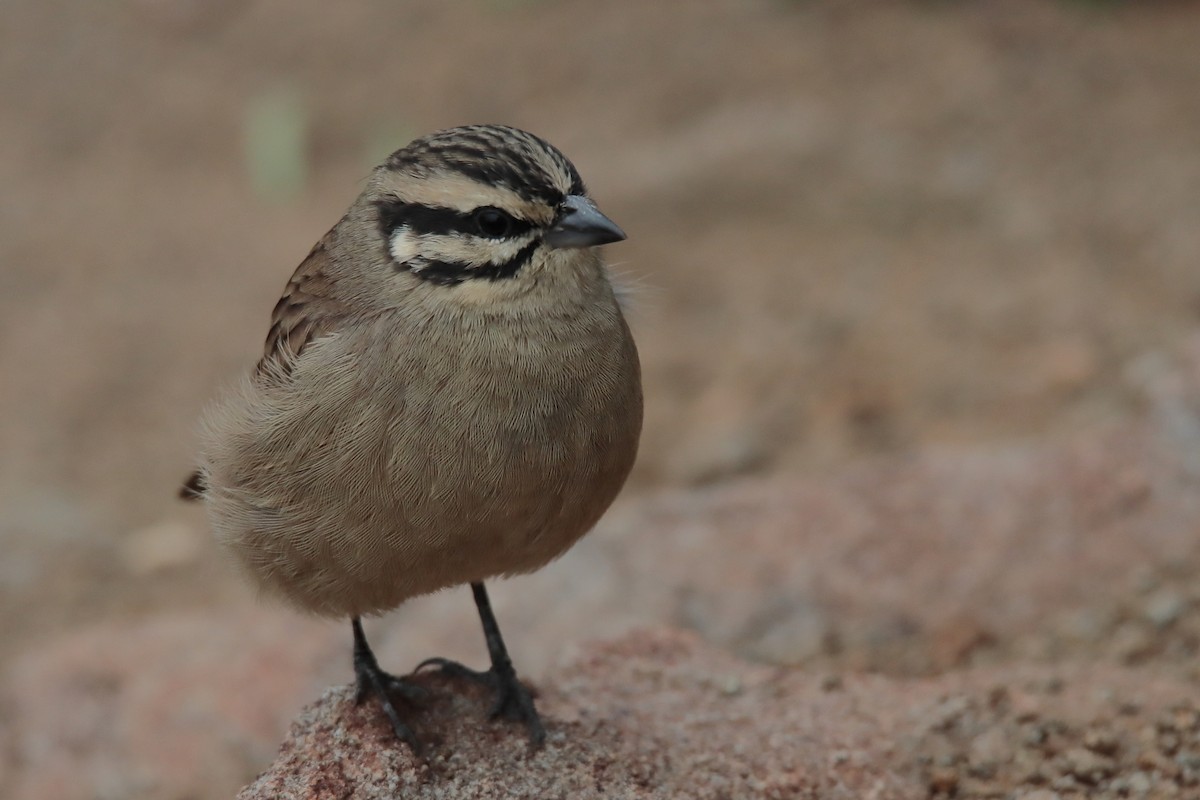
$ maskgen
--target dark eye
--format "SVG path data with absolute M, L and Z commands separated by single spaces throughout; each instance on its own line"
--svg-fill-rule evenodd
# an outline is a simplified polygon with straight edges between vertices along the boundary
M 511 216 L 500 210 L 492 207 L 484 207 L 475 211 L 473 217 L 475 225 L 479 233 L 483 236 L 496 239 L 505 238 L 511 234 L 515 226 L 515 221 Z

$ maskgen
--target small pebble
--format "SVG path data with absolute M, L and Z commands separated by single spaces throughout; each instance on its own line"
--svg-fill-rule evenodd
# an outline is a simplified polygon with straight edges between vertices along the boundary
M 1126 781 L 1126 784 L 1130 792 L 1135 796 L 1145 795 L 1150 791 L 1152 784 L 1150 777 L 1144 772 L 1140 771 L 1136 771 L 1129 775 Z
M 1187 599 L 1180 593 L 1174 589 L 1164 588 L 1153 593 L 1145 602 L 1143 606 L 1143 613 L 1146 619 L 1157 628 L 1162 629 L 1168 627 L 1178 619 L 1187 608 Z
M 1113 775 L 1115 767 L 1111 760 L 1084 748 L 1072 748 L 1063 755 L 1064 763 L 1067 773 L 1083 783 L 1093 785 Z
M 1061 794 L 1047 789 L 1038 789 L 1030 792 L 1025 792 L 1016 796 L 1018 800 L 1061 800 Z
M 819 684 L 822 691 L 831 692 L 839 690 L 843 688 L 843 681 L 840 675 L 829 674 L 822 677 Z

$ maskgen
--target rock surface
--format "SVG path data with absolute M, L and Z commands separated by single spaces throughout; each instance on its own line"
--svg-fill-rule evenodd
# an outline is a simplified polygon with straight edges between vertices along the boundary
M 937 680 L 853 676 L 833 679 L 806 672 L 746 664 L 680 631 L 644 631 L 586 649 L 578 661 L 541 682 L 539 702 L 550 732 L 545 747 L 532 751 L 520 725 L 483 719 L 489 698 L 477 687 L 439 676 L 419 678 L 434 698 L 409 717 L 425 745 L 420 758 L 395 741 L 376 705 L 354 706 L 351 687 L 332 688 L 297 720 L 274 766 L 238 796 L 240 800 L 379 798 L 762 798 L 769 800 L 812 797 L 833 800 L 1011 795 L 1011 790 L 1050 791 L 1049 797 L 1181 797 L 1200 781 L 1200 717 L 1189 685 L 1119 668 L 1077 669 L 1068 682 L 1051 669 L 973 670 Z
M 0 702 L 0 731 L 12 733 L 0 757 L 0 779 L 9 765 L 11 782 L 0 782 L 0 796 L 24 800 L 80 800 L 97 798 L 228 797 L 276 751 L 279 734 L 304 698 L 317 696 L 325 684 L 341 673 L 328 663 L 330 627 L 296 617 L 244 611 L 238 616 L 169 613 L 130 623 L 101 625 L 63 636 L 18 657 L 5 676 Z

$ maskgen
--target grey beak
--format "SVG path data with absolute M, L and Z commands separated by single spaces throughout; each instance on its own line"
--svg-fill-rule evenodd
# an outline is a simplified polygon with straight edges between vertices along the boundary
M 627 236 L 617 225 L 599 211 L 593 202 L 586 197 L 571 195 L 566 198 L 560 207 L 557 219 L 543 239 L 554 249 L 579 248 L 603 245 L 624 240 Z

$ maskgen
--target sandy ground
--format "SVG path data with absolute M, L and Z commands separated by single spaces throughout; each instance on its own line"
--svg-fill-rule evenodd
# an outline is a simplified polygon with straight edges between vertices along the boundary
M 254 600 L 207 540 L 200 514 L 174 501 L 175 484 L 188 470 L 194 423 L 207 400 L 253 361 L 279 290 L 299 259 L 349 202 L 374 159 L 414 134 L 472 120 L 517 123 L 553 140 L 576 161 L 600 203 L 631 235 L 610 256 L 638 294 L 633 319 L 645 362 L 648 415 L 643 449 L 628 500 L 685 487 L 719 487 L 734 478 L 831 473 L 862 459 L 949 446 L 991 448 L 1046 441 L 1138 417 L 1153 400 L 1156 380 L 1200 318 L 1200 91 L 1200 12 L 1189 3 L 1000 2 L 996 3 L 708 2 L 351 2 L 146 0 L 102 4 L 20 0 L 0 14 L 0 611 L 0 663 L 68 632 L 168 612 L 247 607 Z M 305 156 L 285 187 L 266 190 L 247 156 L 249 132 L 272 102 L 286 107 Z M 850 651 L 836 663 L 885 671 L 938 662 L 918 648 L 881 661 Z M 1186 560 L 1169 580 L 1194 573 Z

